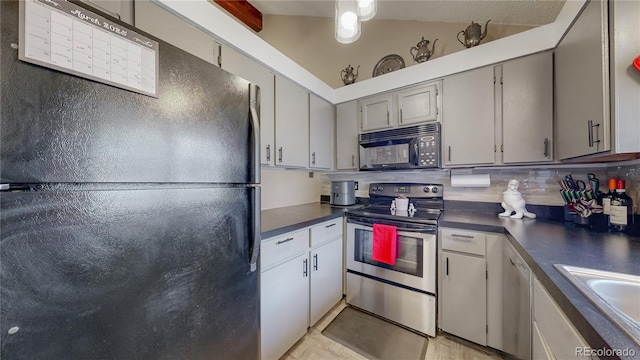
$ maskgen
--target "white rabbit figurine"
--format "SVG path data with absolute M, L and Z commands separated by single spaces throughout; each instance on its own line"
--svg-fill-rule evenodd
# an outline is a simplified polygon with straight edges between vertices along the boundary
M 515 179 L 511 179 L 508 184 L 507 190 L 503 192 L 503 201 L 500 205 L 506 210 L 498 215 L 502 217 L 510 216 L 512 218 L 516 219 L 520 219 L 524 216 L 530 218 L 536 218 L 535 214 L 527 211 L 525 205 L 525 201 L 520 192 L 518 191 L 519 181 Z M 516 213 L 512 215 L 513 211 Z

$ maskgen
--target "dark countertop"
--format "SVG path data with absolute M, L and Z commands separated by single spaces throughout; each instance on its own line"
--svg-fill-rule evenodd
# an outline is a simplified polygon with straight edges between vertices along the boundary
M 263 240 L 272 237 L 313 225 L 325 221 L 340 217 L 344 215 L 345 211 L 352 207 L 333 207 L 328 204 L 318 202 L 294 206 L 285 207 L 261 211 L 261 234 Z
M 439 226 L 461 228 L 472 230 L 504 233 L 527 263 L 536 277 L 544 286 L 583 337 L 593 349 L 609 348 L 614 349 L 633 349 L 636 355 L 640 354 L 640 347 L 600 311 L 559 272 L 554 268 L 554 264 L 561 264 L 631 274 L 640 276 L 640 238 L 617 233 L 595 233 L 573 225 L 541 219 L 519 219 L 501 218 L 494 214 L 456 211 L 445 211 L 439 221 Z M 327 204 L 313 203 L 262 211 L 262 238 L 266 239 L 342 216 L 348 208 L 334 208 Z
M 632 237 L 619 233 L 595 233 L 573 225 L 538 219 L 519 219 L 501 218 L 493 214 L 487 214 L 446 211 L 439 220 L 439 226 L 462 228 L 473 230 L 505 233 L 536 276 L 592 348 L 633 349 L 636 355 L 640 355 L 640 347 L 612 322 L 583 295 L 555 268 L 554 263 L 636 275 L 640 275 L 640 238 Z

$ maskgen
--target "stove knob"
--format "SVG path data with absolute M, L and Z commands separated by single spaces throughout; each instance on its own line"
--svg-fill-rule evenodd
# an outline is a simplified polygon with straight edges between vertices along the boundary
M 439 192 L 439 191 L 438 187 L 433 187 L 432 192 L 433 193 L 435 194 Z
M 425 193 L 429 193 L 430 192 L 430 188 L 425 186 L 423 189 L 423 190 Z
M 378 191 L 383 191 L 384 189 L 382 185 L 378 185 L 377 188 Z

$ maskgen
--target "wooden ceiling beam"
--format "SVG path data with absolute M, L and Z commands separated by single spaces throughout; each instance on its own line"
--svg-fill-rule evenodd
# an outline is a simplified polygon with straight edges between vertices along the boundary
M 234 16 L 240 21 L 245 24 L 253 30 L 257 32 L 261 31 L 263 27 L 262 20 L 262 13 L 259 11 L 246 0 L 233 0 L 229 1 L 221 0 L 214 0 L 214 2 Z

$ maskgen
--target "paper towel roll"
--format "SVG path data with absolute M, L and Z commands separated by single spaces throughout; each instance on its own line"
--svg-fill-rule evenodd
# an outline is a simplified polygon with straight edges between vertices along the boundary
M 451 187 L 490 187 L 490 174 L 481 174 L 461 175 L 451 174 Z

